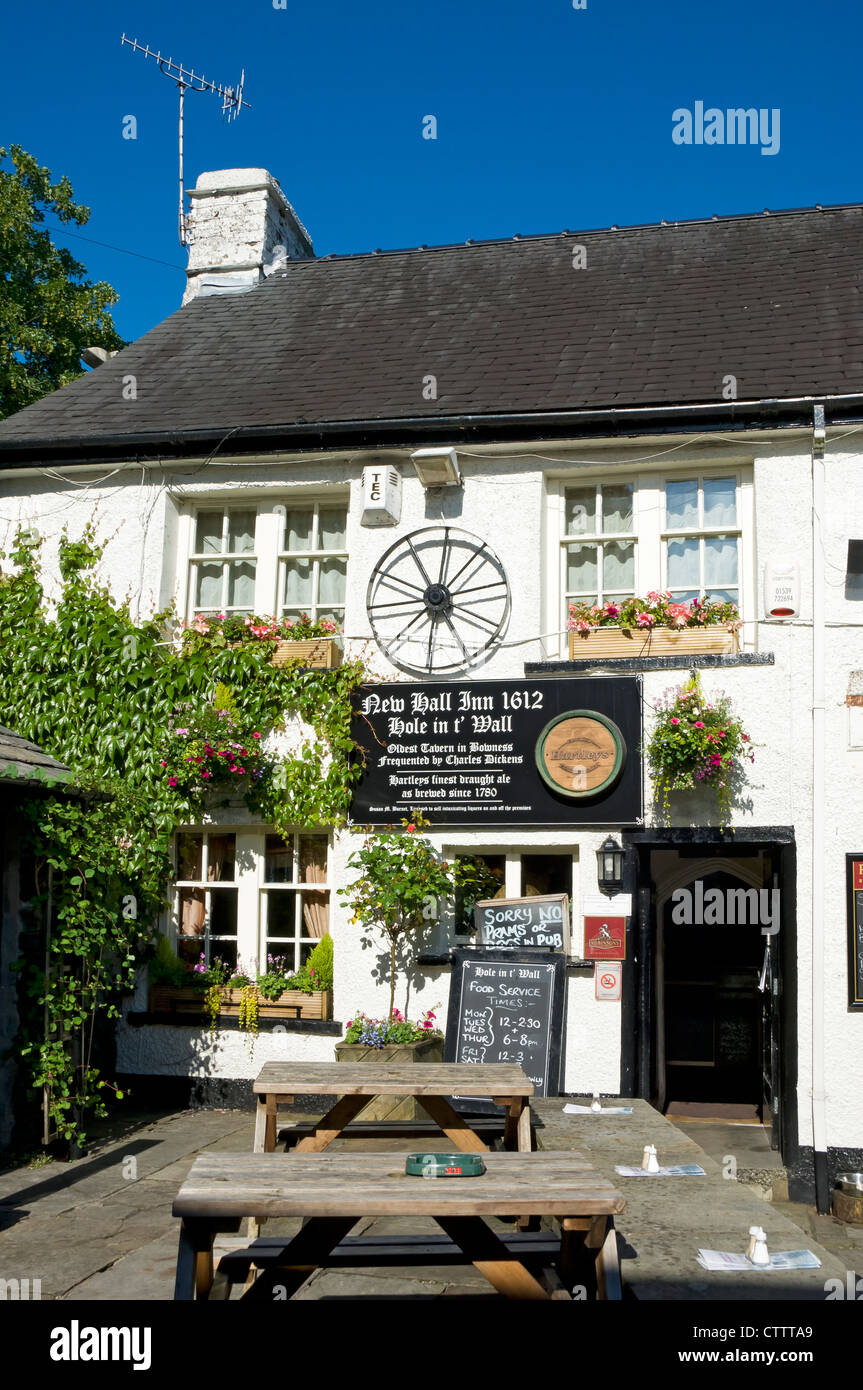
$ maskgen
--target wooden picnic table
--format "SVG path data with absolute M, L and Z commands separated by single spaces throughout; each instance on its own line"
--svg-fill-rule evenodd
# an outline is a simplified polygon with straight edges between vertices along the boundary
M 252 1086 L 257 1099 L 254 1152 L 272 1152 L 276 1146 L 278 1104 L 291 1104 L 297 1094 L 321 1094 L 341 1097 L 296 1145 L 293 1152 L 321 1152 L 340 1135 L 373 1096 L 404 1095 L 415 1096 L 458 1151 L 489 1152 L 487 1146 L 464 1117 L 453 1108 L 448 1099 L 455 1095 L 486 1098 L 506 1108 L 504 1146 L 526 1152 L 531 1150 L 530 1100 L 535 1088 L 520 1066 L 514 1064 L 390 1063 L 362 1062 L 288 1063 L 272 1062 L 265 1064 Z M 385 1122 L 374 1127 L 377 1134 L 400 1135 L 415 1133 L 424 1126 Z M 294 1127 L 302 1134 L 302 1125 Z
M 522 1299 L 565 1297 L 585 1248 L 596 1259 L 597 1297 L 621 1297 L 614 1216 L 625 1210 L 625 1198 L 577 1152 L 488 1153 L 485 1173 L 480 1177 L 432 1179 L 406 1175 L 403 1155 L 380 1153 L 229 1154 L 209 1152 L 197 1158 L 174 1203 L 173 1214 L 181 1219 L 175 1291 L 175 1300 L 230 1296 L 231 1287 L 256 1267 L 258 1279 L 247 1284 L 243 1298 L 259 1301 L 290 1298 L 317 1268 L 335 1265 L 434 1263 L 436 1258 L 473 1264 L 501 1294 Z M 237 1231 L 242 1218 L 304 1218 L 298 1234 L 256 1241 L 222 1259 L 214 1276 L 213 1243 L 217 1231 Z M 361 1219 L 386 1216 L 432 1217 L 443 1230 L 443 1237 L 422 1238 L 411 1248 L 402 1236 L 348 1239 L 350 1230 Z M 561 1232 L 500 1236 L 484 1218 L 523 1215 L 557 1218 Z M 527 1267 L 539 1259 L 541 1267 L 537 1274 Z

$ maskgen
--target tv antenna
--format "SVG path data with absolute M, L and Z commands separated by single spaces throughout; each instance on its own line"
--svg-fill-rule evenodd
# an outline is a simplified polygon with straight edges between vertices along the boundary
M 184 204 L 184 144 L 184 100 L 186 91 L 211 92 L 222 98 L 222 114 L 228 122 L 235 119 L 243 107 L 250 108 L 250 104 L 243 99 L 244 69 L 236 87 L 218 84 L 173 61 L 171 57 L 163 58 L 160 51 L 156 52 L 138 43 L 137 39 L 129 40 L 124 33 L 120 42 L 156 60 L 162 72 L 174 80 L 179 91 L 179 112 L 178 135 L 179 161 L 179 207 L 178 224 L 180 244 L 186 246 L 188 242 L 186 216 Z

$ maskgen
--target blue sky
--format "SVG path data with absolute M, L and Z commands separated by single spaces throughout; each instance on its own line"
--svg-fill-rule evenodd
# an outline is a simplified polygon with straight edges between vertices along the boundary
M 135 338 L 180 305 L 185 257 L 176 235 L 176 89 L 153 62 L 119 44 L 122 30 L 218 80 L 232 84 L 245 66 L 249 109 L 227 126 L 214 95 L 187 96 L 186 175 L 190 187 L 201 170 L 262 165 L 277 177 L 313 237 L 317 253 L 348 252 L 762 210 L 861 200 L 863 124 L 859 99 L 860 0 L 652 0 L 590 0 L 578 11 L 570 0 L 438 0 L 435 4 L 377 3 L 273 4 L 273 0 L 212 0 L 206 5 L 90 0 L 86 7 L 51 1 L 6 9 L 4 81 L 0 102 L 0 144 L 21 143 L 56 175 L 66 174 L 93 216 L 81 235 L 155 259 L 151 262 L 79 240 L 57 238 L 121 294 L 114 317 L 123 336 Z M 780 109 L 780 152 L 762 156 L 759 146 L 677 145 L 671 140 L 672 112 L 701 100 L 708 106 Z M 122 139 L 123 117 L 136 116 L 138 139 Z M 421 138 L 426 115 L 437 117 L 437 140 Z

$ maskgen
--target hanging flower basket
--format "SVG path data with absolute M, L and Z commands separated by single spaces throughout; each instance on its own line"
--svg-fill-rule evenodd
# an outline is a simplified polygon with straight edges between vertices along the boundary
M 745 761 L 755 761 L 751 740 L 725 694 L 706 700 L 697 673 L 693 672 L 685 685 L 669 692 L 653 705 L 658 717 L 646 746 L 647 762 L 666 821 L 670 814 L 669 792 L 682 790 L 690 791 L 708 787 L 716 792 L 721 818 L 721 830 L 729 817 L 732 785 L 743 777 Z
M 569 604 L 569 659 L 685 655 L 736 652 L 738 647 L 739 612 L 734 603 L 695 599 L 689 603 L 675 602 L 669 592 L 650 591 L 645 599 L 635 597 L 607 603 L 603 606 L 574 602 Z

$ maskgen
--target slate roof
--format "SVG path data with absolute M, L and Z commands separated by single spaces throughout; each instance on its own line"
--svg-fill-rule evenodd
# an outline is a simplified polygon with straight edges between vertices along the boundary
M 50 441 L 69 447 L 123 437 L 138 448 L 177 446 L 186 434 L 214 440 L 237 430 L 232 452 L 257 431 L 339 422 L 438 421 L 512 413 L 722 403 L 724 378 L 734 375 L 740 400 L 863 393 L 863 205 L 845 206 L 291 262 L 284 271 L 243 296 L 197 298 L 98 369 L 0 423 L 0 463 Z M 423 385 L 430 375 L 437 380 L 437 398 L 424 400 Z M 587 268 L 573 268 L 573 249 L 585 247 Z M 124 400 L 123 385 L 133 376 L 138 399 Z
M 73 782 L 73 774 L 70 769 L 45 752 L 36 744 L 16 734 L 4 726 L 0 726 L 0 787 L 10 783 L 17 787 L 31 787 L 36 786 L 47 788 L 58 785 L 69 787 Z

